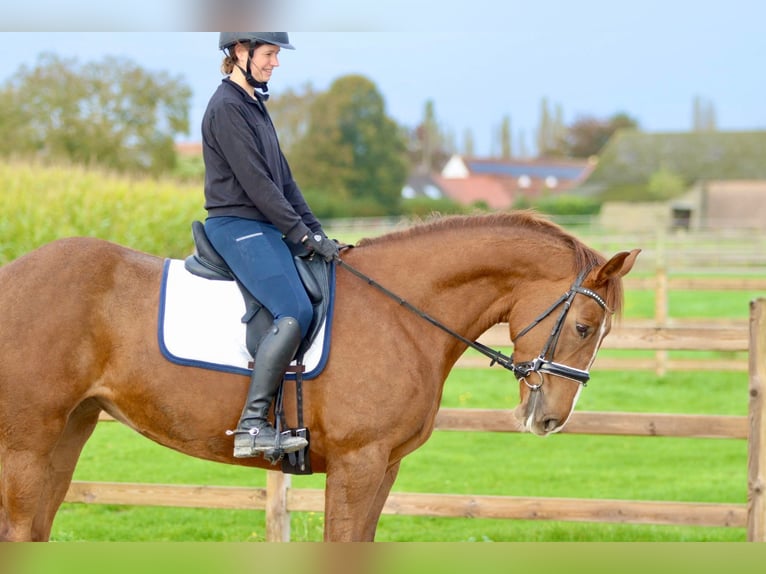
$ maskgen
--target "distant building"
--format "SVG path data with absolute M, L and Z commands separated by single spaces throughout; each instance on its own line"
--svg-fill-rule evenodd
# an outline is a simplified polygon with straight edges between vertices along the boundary
M 591 162 L 576 160 L 534 159 L 530 160 L 466 158 L 453 154 L 439 174 L 413 173 L 402 191 L 402 198 L 427 197 L 434 199 L 448 198 L 467 206 L 482 202 L 494 210 L 509 209 L 518 198 L 534 199 L 547 195 L 559 194 L 573 189 L 585 180 L 595 165 Z
M 766 180 L 730 180 L 726 181 L 699 181 L 685 194 L 672 200 L 652 202 L 631 202 L 611 201 L 603 203 L 599 218 L 601 226 L 607 229 L 626 231 L 638 231 L 659 228 L 671 230 L 717 230 L 734 229 L 760 231 L 766 231 Z
M 743 229 L 766 230 L 766 131 L 736 132 L 718 132 L 645 133 L 633 130 L 619 130 L 609 141 L 601 152 L 597 166 L 579 189 L 578 193 L 596 195 L 606 200 L 601 207 L 600 222 L 606 229 L 635 230 L 661 227 L 667 229 Z M 645 189 L 654 174 L 662 170 L 677 175 L 688 184 L 688 192 L 669 200 L 652 202 L 636 202 L 636 194 Z
M 685 195 L 669 202 L 671 226 L 677 229 L 747 229 L 766 231 L 766 180 L 730 180 L 726 181 L 699 181 Z
M 632 130 L 619 130 L 609 140 L 600 154 L 597 165 L 578 191 L 584 194 L 605 196 L 612 200 L 631 200 L 632 191 L 646 186 L 654 174 L 661 170 L 668 171 L 681 177 L 691 186 L 695 181 L 766 180 L 766 131 L 738 132 L 701 132 L 649 133 Z

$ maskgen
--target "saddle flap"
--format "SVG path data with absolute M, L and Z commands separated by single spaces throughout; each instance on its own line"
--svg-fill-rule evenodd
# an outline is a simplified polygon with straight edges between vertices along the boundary
M 305 259 L 298 257 L 294 257 L 295 264 L 300 278 L 304 286 L 310 301 L 315 305 L 321 302 L 323 298 L 323 293 L 319 283 L 315 275 L 311 270 Z

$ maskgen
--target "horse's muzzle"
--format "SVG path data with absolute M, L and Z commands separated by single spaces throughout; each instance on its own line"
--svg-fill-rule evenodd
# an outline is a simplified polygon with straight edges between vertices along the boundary
M 545 436 L 560 431 L 567 419 L 561 419 L 558 415 L 547 412 L 545 396 L 542 387 L 542 376 L 538 385 L 526 384 L 530 390 L 524 403 L 519 405 L 516 412 L 516 417 L 520 421 L 523 432 L 529 432 L 538 436 Z

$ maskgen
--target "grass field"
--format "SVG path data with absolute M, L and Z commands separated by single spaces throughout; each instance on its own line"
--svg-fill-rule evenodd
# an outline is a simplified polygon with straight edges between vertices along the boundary
M 556 435 L 545 439 L 511 433 L 476 433 L 439 431 L 417 452 L 406 458 L 394 490 L 408 492 L 436 492 L 473 494 L 725 502 L 746 502 L 746 441 L 732 440 Z M 54 524 L 54 540 L 123 541 L 161 541 L 166 540 L 231 541 L 263 540 L 266 532 L 263 512 L 64 504 Z M 745 540 L 743 529 L 677 527 L 475 519 L 382 516 L 377 539 L 385 541 L 512 541 Z M 265 486 L 265 472 L 200 461 L 162 448 L 116 423 L 103 423 L 85 448 L 75 479 L 88 480 L 223 485 Z M 586 410 L 746 414 L 748 381 L 742 372 L 700 376 L 683 372 L 658 380 L 649 373 L 596 373 L 577 407 Z M 489 370 L 455 370 L 446 384 L 443 405 L 465 408 L 510 408 L 517 402 L 515 386 L 504 372 Z M 293 513 L 292 540 L 321 541 L 322 514 Z M 293 477 L 293 488 L 322 488 L 325 476 Z
M 560 497 L 723 502 L 745 503 L 747 496 L 747 446 L 744 440 L 732 440 L 556 435 L 545 439 L 512 433 L 478 433 L 438 431 L 423 447 L 405 459 L 394 491 Z M 203 217 L 200 188 L 179 186 L 171 182 L 129 181 L 75 169 L 0 164 L 4 216 L 0 217 L 0 265 L 62 235 L 90 235 L 106 238 L 151 253 L 181 258 L 191 250 L 189 222 Z M 54 521 L 54 541 L 253 541 L 265 539 L 264 512 L 65 504 Z M 390 516 L 381 517 L 378 541 L 744 541 L 744 529 Z M 592 380 L 579 401 L 578 410 L 724 414 L 745 415 L 747 411 L 747 373 L 725 372 L 686 372 L 657 377 L 652 372 L 592 372 Z M 159 446 L 116 423 L 103 423 L 85 448 L 75 480 L 222 485 L 265 486 L 265 472 L 196 460 Z M 445 386 L 443 406 L 467 408 L 513 408 L 518 401 L 518 385 L 502 369 L 455 369 Z M 669 315 L 678 317 L 746 319 L 749 301 L 763 292 L 672 292 Z M 292 539 L 298 541 L 322 540 L 322 513 L 293 513 Z M 626 297 L 625 319 L 653 317 L 654 292 L 632 290 Z M 292 478 L 293 488 L 322 488 L 324 475 Z M 354 242 L 358 237 L 339 237 Z

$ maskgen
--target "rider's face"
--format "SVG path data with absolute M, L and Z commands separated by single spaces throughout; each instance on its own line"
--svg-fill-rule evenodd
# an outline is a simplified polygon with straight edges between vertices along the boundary
M 277 46 L 266 44 L 261 44 L 255 49 L 251 62 L 251 74 L 260 82 L 266 83 L 270 80 L 273 70 L 280 65 L 278 57 L 281 49 Z

